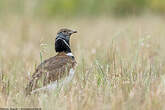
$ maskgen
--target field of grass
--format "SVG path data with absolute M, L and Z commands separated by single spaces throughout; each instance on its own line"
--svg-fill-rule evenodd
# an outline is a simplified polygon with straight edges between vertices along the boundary
M 44 110 L 165 110 L 165 39 L 165 22 L 162 18 L 154 16 L 144 16 L 142 17 L 133 17 L 122 19 L 116 19 L 106 17 L 98 18 L 90 18 L 59 20 L 38 20 L 30 18 L 9 17 L 9 18 L 0 20 L 0 107 L 40 107 Z M 73 53 L 75 56 L 78 63 L 73 81 L 67 86 L 48 93 L 42 93 L 38 95 L 32 95 L 25 98 L 24 90 L 29 78 L 34 71 L 36 66 L 41 63 L 41 59 L 43 60 L 55 55 L 54 46 L 54 38 L 55 40 L 57 30 L 62 27 L 78 30 L 78 34 L 73 35 L 71 39 L 71 45 Z

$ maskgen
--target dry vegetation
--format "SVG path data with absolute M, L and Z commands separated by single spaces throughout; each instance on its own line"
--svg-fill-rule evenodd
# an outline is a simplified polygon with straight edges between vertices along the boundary
M 44 110 L 164 110 L 165 108 L 165 44 L 165 23 L 162 18 L 151 16 L 146 16 L 146 17 L 122 19 L 117 20 L 109 18 L 85 19 L 60 20 L 48 21 L 44 20 L 40 21 L 29 18 L 27 19 L 12 17 L 0 21 L 0 98 L 0 107 L 40 107 Z M 33 73 L 35 68 L 41 61 L 40 52 L 43 60 L 56 54 L 54 51 L 54 40 L 57 30 L 62 27 L 66 27 L 78 30 L 78 34 L 73 36 L 71 40 L 72 50 L 78 62 L 75 76 L 72 82 L 66 87 L 47 93 L 25 97 L 24 92 L 24 88 L 28 81 L 29 76 Z

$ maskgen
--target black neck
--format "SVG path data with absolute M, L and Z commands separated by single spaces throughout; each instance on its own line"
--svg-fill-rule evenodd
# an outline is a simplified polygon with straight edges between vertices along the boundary
M 70 53 L 71 51 L 70 46 L 69 39 L 65 39 L 67 38 L 61 35 L 58 35 L 55 41 L 55 48 L 56 52 L 61 52 Z M 68 38 L 69 38 L 69 37 L 68 36 Z

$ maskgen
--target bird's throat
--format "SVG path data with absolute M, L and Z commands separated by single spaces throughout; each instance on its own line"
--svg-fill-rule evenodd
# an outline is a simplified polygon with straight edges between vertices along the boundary
M 69 41 L 66 40 L 62 38 L 58 37 L 57 36 L 55 43 L 55 48 L 56 52 L 60 52 L 71 53 L 71 51 Z

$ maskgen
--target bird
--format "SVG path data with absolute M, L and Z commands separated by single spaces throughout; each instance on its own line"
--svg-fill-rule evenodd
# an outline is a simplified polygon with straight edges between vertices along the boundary
M 66 28 L 61 28 L 57 33 L 55 41 L 55 50 L 57 53 L 58 54 L 42 62 L 35 70 L 26 87 L 25 88 L 26 95 L 29 95 L 42 90 L 51 90 L 55 88 L 57 88 L 57 86 L 62 85 L 69 83 L 72 79 L 74 75 L 76 64 L 77 66 L 77 63 L 73 54 L 72 53 L 70 46 L 70 38 L 72 34 L 77 33 L 77 31 Z

